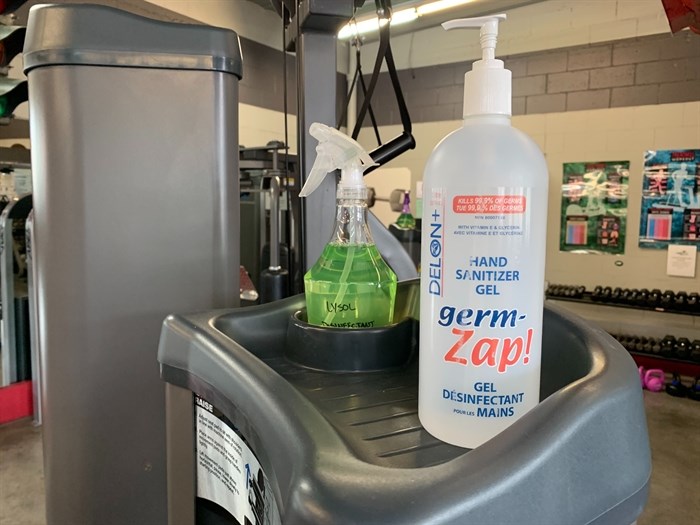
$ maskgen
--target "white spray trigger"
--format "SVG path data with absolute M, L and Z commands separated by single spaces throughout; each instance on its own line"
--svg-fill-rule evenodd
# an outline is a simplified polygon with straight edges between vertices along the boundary
M 339 169 L 343 170 L 343 175 L 353 167 L 361 173 L 368 167 L 374 164 L 373 160 L 360 144 L 351 138 L 335 129 L 320 123 L 313 123 L 310 127 L 309 133 L 319 141 L 316 148 L 317 156 L 306 182 L 299 195 L 304 198 L 317 189 L 327 174 Z M 365 187 L 361 177 L 359 181 L 353 181 L 352 186 Z

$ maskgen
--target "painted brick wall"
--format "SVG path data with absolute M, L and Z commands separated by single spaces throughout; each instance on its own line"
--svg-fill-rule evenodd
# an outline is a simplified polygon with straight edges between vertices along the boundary
M 504 57 L 505 65 L 513 72 L 513 115 L 521 115 L 695 101 L 700 100 L 700 37 L 686 31 L 674 36 L 659 35 L 622 40 L 609 43 L 571 47 L 552 51 L 523 54 Z M 399 71 L 399 76 L 413 122 L 424 122 L 462 119 L 463 75 L 471 66 L 471 62 L 461 62 Z M 373 106 L 379 125 L 396 124 L 400 121 L 388 74 L 382 73 L 378 82 Z M 370 125 L 367 118 L 363 125 Z

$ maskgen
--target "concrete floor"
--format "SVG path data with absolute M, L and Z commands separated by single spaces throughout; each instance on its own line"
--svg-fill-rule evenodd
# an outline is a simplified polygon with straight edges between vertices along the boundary
M 653 460 L 653 470 L 649 502 L 637 525 L 687 524 L 700 522 L 700 498 L 697 491 L 697 476 L 700 471 L 700 403 L 686 399 L 673 398 L 664 393 L 644 392 Z M 0 525 L 45 525 L 43 473 L 40 429 L 34 428 L 30 421 L 25 420 L 0 427 Z

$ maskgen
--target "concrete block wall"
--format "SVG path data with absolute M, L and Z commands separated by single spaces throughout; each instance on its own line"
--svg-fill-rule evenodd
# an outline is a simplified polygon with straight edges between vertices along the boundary
M 700 100 L 700 38 L 686 31 L 675 35 L 655 35 L 591 45 L 577 46 L 551 51 L 538 52 L 502 57 L 513 75 L 513 115 L 520 115 L 684 102 Z M 463 73 L 471 68 L 471 62 L 458 62 L 399 71 L 399 77 L 413 122 L 424 122 L 457 119 L 462 117 Z M 388 74 L 381 73 L 372 107 L 380 125 L 397 124 L 400 120 Z
M 581 284 L 590 288 L 595 285 L 682 290 L 700 292 L 700 256 L 698 260 L 695 278 L 670 277 L 665 274 L 667 250 L 643 249 L 638 246 L 642 185 L 643 155 L 646 150 L 700 148 L 700 101 L 680 103 L 533 114 L 513 117 L 513 125 L 527 134 L 540 146 L 546 157 L 550 176 L 546 276 L 550 282 L 562 284 Z M 623 256 L 580 254 L 559 251 L 561 193 L 563 162 L 630 160 L 629 201 L 625 251 Z M 461 120 L 456 119 L 418 123 L 413 128 L 418 147 L 390 162 L 387 167 L 405 167 L 411 171 L 413 191 L 417 181 L 422 180 L 426 161 L 434 147 L 445 135 L 461 126 Z M 359 137 L 359 142 L 369 148 L 374 146 L 375 139 L 371 128 L 365 127 Z M 398 135 L 401 125 L 388 125 L 380 128 L 383 137 L 389 138 Z M 615 261 L 621 261 L 623 265 L 617 266 Z M 700 329 L 700 317 L 697 321 Z

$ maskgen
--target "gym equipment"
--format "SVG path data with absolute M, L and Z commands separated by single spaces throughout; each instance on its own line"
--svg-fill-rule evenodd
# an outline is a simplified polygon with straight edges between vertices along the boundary
M 700 295 L 696 292 L 692 292 L 688 294 L 686 301 L 686 306 L 689 312 L 693 312 L 700 313 Z
M 601 301 L 602 299 L 603 287 L 599 285 L 594 287 L 594 289 L 591 296 L 592 300 L 597 301 Z
M 612 288 L 608 286 L 605 286 L 602 291 L 600 300 L 603 302 L 609 302 L 612 291 Z
M 696 401 L 700 401 L 700 377 L 695 377 L 693 382 L 691 386 L 687 392 L 687 396 L 691 399 Z
M 692 341 L 690 346 L 689 359 L 696 362 L 700 362 L 700 342 L 699 338 Z
M 666 308 L 667 308 L 671 307 L 674 302 L 675 297 L 675 293 L 674 292 L 670 290 L 665 290 L 661 296 L 660 303 L 661 307 Z
M 639 291 L 636 297 L 636 304 L 640 306 L 647 306 L 647 305 L 649 298 L 649 291 L 645 288 L 644 288 L 640 290 Z
M 674 352 L 676 357 L 680 359 L 685 359 L 689 357 L 690 353 L 690 343 L 689 339 L 683 337 L 677 339 L 674 346 Z
M 650 472 L 648 441 L 638 371 L 630 356 L 609 336 L 562 309 L 546 307 L 544 314 L 541 403 L 507 430 L 475 450 L 462 449 L 439 442 L 424 431 L 416 416 L 417 369 L 414 320 L 419 302 L 417 281 L 399 282 L 396 301 L 396 326 L 364 332 L 305 327 L 296 313 L 304 309 L 303 295 L 257 307 L 170 317 L 164 324 L 159 351 L 162 378 L 167 382 L 169 483 L 179 490 L 170 493 L 182 504 L 181 512 L 171 518 L 171 525 L 212 524 L 212 505 L 195 492 L 216 481 L 197 457 L 203 450 L 207 421 L 217 425 L 226 435 L 246 443 L 263 471 L 265 508 L 284 523 L 373 523 L 426 525 L 430 523 L 532 523 L 554 525 L 565 523 L 630 524 L 639 516 L 646 498 Z M 395 354 L 394 368 L 376 370 L 376 358 L 388 350 Z M 393 345 L 382 346 L 388 332 L 405 328 L 404 335 L 392 337 Z M 243 490 L 247 475 L 237 476 Z
M 688 296 L 686 292 L 680 291 L 675 293 L 675 296 L 672 305 L 674 309 L 679 310 L 686 310 L 687 300 Z
M 85 4 L 34 5 L 29 13 L 23 63 L 28 76 L 34 198 L 33 260 L 44 384 L 44 457 L 48 524 L 164 524 L 167 520 L 165 398 L 155 355 L 162 320 L 172 311 L 196 311 L 239 305 L 238 83 L 242 70 L 239 40 L 234 32 L 214 27 L 157 21 L 108 7 Z
M 615 303 L 620 302 L 622 292 L 622 288 L 618 287 L 617 287 L 612 290 L 612 292 L 610 298 L 611 302 Z
M 676 344 L 676 338 L 670 335 L 666 335 L 661 341 L 660 348 L 660 355 L 667 357 L 672 357 Z
M 678 373 L 673 372 L 673 378 L 671 382 L 666 385 L 666 392 L 670 395 L 674 397 L 686 397 L 688 392 L 688 388 L 683 384 Z
M 649 343 L 647 342 L 649 341 L 647 337 L 642 337 L 638 339 L 637 340 L 634 347 L 635 350 L 640 352 L 643 351 L 644 345 Z
M 663 370 L 659 369 L 652 369 L 644 371 L 644 387 L 648 390 L 654 392 L 659 392 L 664 389 L 665 381 L 665 374 Z
M 5 206 L 0 217 L 0 296 L 2 307 L 2 318 L 0 322 L 2 336 L 0 354 L 2 362 L 2 375 L 0 379 L 0 386 L 6 386 L 12 383 L 32 379 L 32 374 L 27 294 L 25 249 L 19 245 L 26 245 L 24 227 L 27 218 L 32 210 L 32 194 L 26 194 L 11 202 Z
M 631 289 L 628 294 L 626 300 L 628 305 L 636 305 L 637 303 L 637 295 L 638 297 L 639 290 L 635 289 Z
M 656 307 L 659 305 L 661 298 L 662 292 L 658 289 L 652 289 L 649 293 L 648 297 L 647 298 L 647 305 L 651 307 Z

